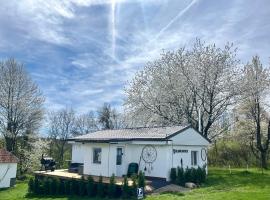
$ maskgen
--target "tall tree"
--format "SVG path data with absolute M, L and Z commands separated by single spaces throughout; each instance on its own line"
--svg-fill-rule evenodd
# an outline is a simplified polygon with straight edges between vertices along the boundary
M 56 153 L 57 161 L 59 162 L 60 166 L 62 166 L 64 162 L 64 156 L 65 152 L 67 149 L 67 139 L 72 136 L 72 131 L 74 130 L 75 122 L 75 114 L 73 110 L 74 109 L 70 109 L 66 108 L 58 111 L 54 111 L 50 113 L 49 114 L 49 125 L 50 127 L 49 132 L 49 136 L 52 141 L 52 145 L 56 148 Z
M 198 129 L 201 123 L 201 132 L 207 137 L 213 126 L 222 116 L 228 107 L 234 103 L 239 91 L 238 87 L 239 83 L 239 78 L 238 59 L 236 59 L 236 51 L 232 45 L 227 45 L 223 48 L 216 47 L 215 44 L 207 45 L 198 39 L 194 44 L 192 49 L 188 50 L 183 48 L 173 52 L 166 52 L 161 55 L 161 58 L 153 62 L 148 63 L 143 70 L 137 73 L 126 89 L 127 98 L 125 104 L 127 109 L 132 117 L 136 117 L 143 121 L 144 124 L 166 124 L 174 125 L 186 123 L 194 124 L 192 125 Z M 199 124 L 199 112 L 201 115 L 201 121 Z
M 253 57 L 251 64 L 250 62 L 245 66 L 243 84 L 242 97 L 243 95 L 242 109 L 242 113 L 245 115 L 246 127 L 249 127 L 248 132 L 250 135 L 250 144 L 254 154 L 261 160 L 261 165 L 263 168 L 267 168 L 267 157 L 269 149 L 270 139 L 270 118 L 268 109 L 269 105 L 268 101 L 270 85 L 270 68 L 263 67 L 258 56 Z
M 42 107 L 44 100 L 44 98 L 39 89 L 37 85 L 33 82 L 31 78 L 25 70 L 24 65 L 20 63 L 13 59 L 9 59 L 0 63 L 0 130 L 5 139 L 5 146 L 8 151 L 12 151 L 16 153 L 16 144 L 18 136 L 22 135 L 28 130 L 34 131 L 39 127 L 42 119 L 43 111 Z
M 86 114 L 82 114 L 77 117 L 76 118 L 75 122 L 74 129 L 72 132 L 73 136 L 76 136 L 85 134 L 93 132 L 97 130 L 98 130 L 98 123 L 94 113 L 90 111 L 90 112 Z
M 106 103 L 104 103 L 103 107 L 99 110 L 98 111 L 98 120 L 103 130 L 104 129 L 114 129 L 119 128 L 123 125 L 122 122 L 120 114 L 115 110 L 116 109 L 111 108 L 110 104 Z

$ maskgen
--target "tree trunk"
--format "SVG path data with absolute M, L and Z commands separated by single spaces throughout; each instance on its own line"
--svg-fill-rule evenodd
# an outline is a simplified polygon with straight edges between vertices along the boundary
M 14 146 L 13 145 L 14 143 L 12 138 L 7 136 L 5 137 L 6 149 L 7 151 L 12 152 L 14 151 Z
M 263 151 L 261 151 L 261 167 L 265 169 L 267 169 L 267 152 Z

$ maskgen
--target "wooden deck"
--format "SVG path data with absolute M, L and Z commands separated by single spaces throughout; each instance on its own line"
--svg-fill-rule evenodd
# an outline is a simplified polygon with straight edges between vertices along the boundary
M 35 171 L 34 174 L 37 175 L 42 176 L 57 177 L 63 179 L 81 179 L 82 177 L 83 176 L 86 180 L 88 176 L 89 175 L 80 175 L 77 173 L 71 173 L 66 169 L 60 169 L 52 172 L 50 171 Z M 120 177 L 115 177 L 116 184 L 118 185 L 122 185 L 123 183 L 124 178 Z M 103 177 L 103 183 L 109 183 L 109 181 L 110 177 Z M 92 176 L 95 182 L 98 182 L 99 177 L 97 176 Z M 128 183 L 131 187 L 132 183 L 132 180 L 130 179 L 128 179 Z

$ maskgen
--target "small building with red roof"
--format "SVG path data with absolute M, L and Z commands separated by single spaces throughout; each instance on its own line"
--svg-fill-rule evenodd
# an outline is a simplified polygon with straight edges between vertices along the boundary
M 4 149 L 0 149 L 0 188 L 4 188 L 11 187 L 15 185 L 17 168 L 17 164 L 18 160 L 16 156 Z

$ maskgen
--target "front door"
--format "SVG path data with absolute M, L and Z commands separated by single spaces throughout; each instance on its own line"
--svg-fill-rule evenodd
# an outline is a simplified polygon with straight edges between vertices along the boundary
M 116 150 L 116 176 L 119 176 L 120 177 L 125 174 L 124 171 L 123 161 L 124 153 L 124 148 L 122 147 L 117 147 Z

